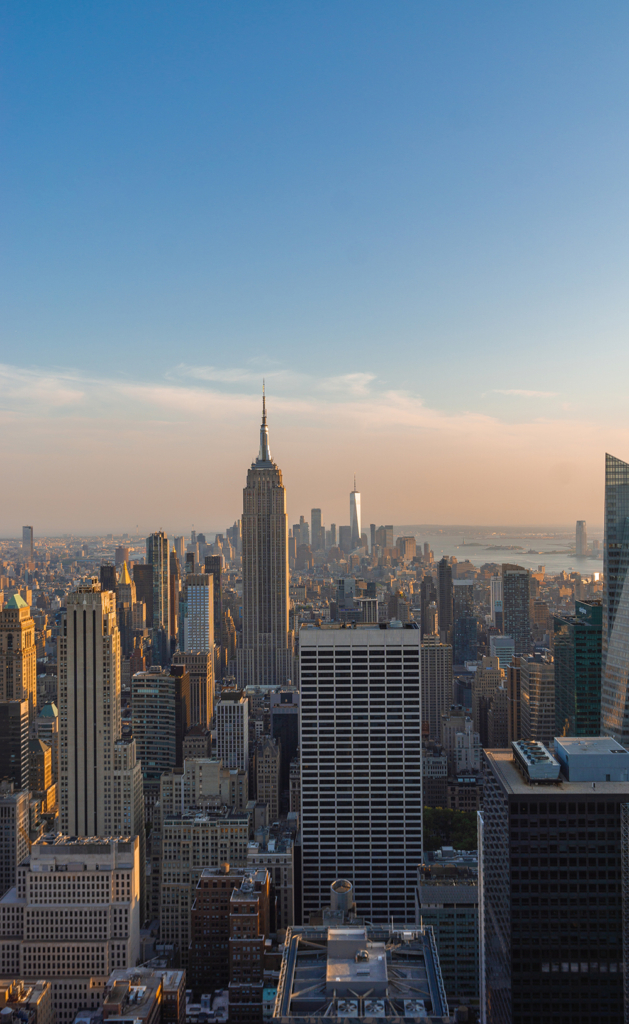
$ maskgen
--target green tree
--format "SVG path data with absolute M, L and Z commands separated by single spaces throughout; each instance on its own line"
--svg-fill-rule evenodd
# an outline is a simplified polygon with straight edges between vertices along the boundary
M 443 808 L 432 808 L 424 807 L 423 814 L 424 837 L 423 842 L 425 850 L 430 851 L 436 850 L 445 845 L 460 849 L 472 850 L 477 848 L 477 817 L 475 812 L 468 812 L 452 810 Z

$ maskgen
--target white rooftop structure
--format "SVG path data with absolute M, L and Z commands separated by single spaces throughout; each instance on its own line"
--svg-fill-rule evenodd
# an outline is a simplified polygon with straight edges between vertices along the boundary
M 609 736 L 600 737 L 556 737 L 554 741 L 555 755 L 561 766 L 562 774 L 571 782 L 629 782 L 629 751 Z

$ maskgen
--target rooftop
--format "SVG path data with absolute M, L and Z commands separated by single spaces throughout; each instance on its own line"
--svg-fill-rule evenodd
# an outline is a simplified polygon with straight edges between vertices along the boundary
M 592 795 L 627 796 L 627 782 L 568 782 L 561 773 L 555 782 L 549 781 L 535 782 L 534 791 L 536 796 L 556 797 L 562 793 L 571 795 L 582 794 Z M 507 795 L 531 795 L 532 786 L 527 783 L 515 764 L 512 751 L 508 749 L 486 749 L 484 753 Z
M 387 927 L 346 925 L 288 927 L 273 1018 L 291 1024 L 319 1021 L 321 1017 L 379 1018 L 384 1021 L 402 1017 L 410 1021 L 439 1021 L 449 1012 L 432 929 L 393 931 Z

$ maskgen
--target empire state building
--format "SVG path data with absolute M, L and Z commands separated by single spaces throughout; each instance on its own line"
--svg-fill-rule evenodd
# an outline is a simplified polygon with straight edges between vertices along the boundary
M 264 392 L 259 454 L 247 473 L 247 484 L 243 492 L 242 539 L 243 578 L 243 622 L 242 647 L 237 651 L 238 685 L 285 685 L 293 673 L 293 639 L 289 627 L 289 606 L 288 531 L 285 490 L 280 469 L 271 459 Z

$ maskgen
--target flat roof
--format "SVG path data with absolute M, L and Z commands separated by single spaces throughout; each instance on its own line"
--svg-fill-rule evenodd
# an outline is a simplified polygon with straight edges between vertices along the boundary
M 555 783 L 536 782 L 532 785 L 527 785 L 515 764 L 512 751 L 508 749 L 484 750 L 489 763 L 508 795 L 528 795 L 538 796 L 543 795 L 549 798 L 563 794 L 579 794 L 591 796 L 607 795 L 612 796 L 623 796 L 626 801 L 629 790 L 627 782 L 602 782 L 596 781 L 594 790 L 591 782 L 567 782 L 561 774 Z
M 585 755 L 589 754 L 602 755 L 620 752 L 629 756 L 629 753 L 623 745 L 615 741 L 612 737 L 606 736 L 601 736 L 597 737 L 555 737 L 555 745 L 563 749 L 568 755 Z

